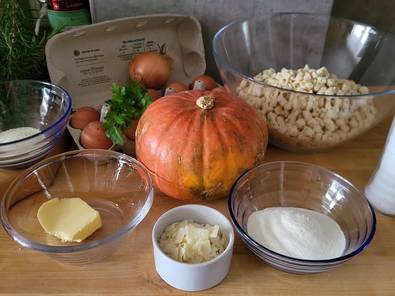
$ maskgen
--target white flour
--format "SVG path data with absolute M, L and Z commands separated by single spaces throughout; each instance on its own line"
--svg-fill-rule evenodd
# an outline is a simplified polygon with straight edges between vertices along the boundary
M 313 260 L 319 260 L 330 259 L 341 256 L 345 250 L 346 242 L 344 234 L 338 224 L 331 218 L 323 214 L 308 209 L 287 207 L 273 207 L 255 212 L 250 216 L 247 222 L 247 231 L 250 236 L 262 245 L 271 250 L 284 255 L 295 258 Z
M 0 144 L 2 144 L 14 141 L 25 138 L 26 137 L 31 136 L 40 132 L 40 130 L 36 128 L 28 127 L 21 127 L 17 128 L 9 129 L 8 130 L 0 132 Z

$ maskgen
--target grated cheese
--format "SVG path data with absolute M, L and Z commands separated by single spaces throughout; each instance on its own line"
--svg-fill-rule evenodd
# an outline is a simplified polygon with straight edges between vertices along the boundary
M 189 263 L 199 263 L 208 261 L 214 258 L 223 252 L 227 245 L 227 238 L 221 231 L 218 225 L 199 224 L 188 220 L 182 220 L 184 221 L 174 223 L 166 227 L 159 240 L 159 245 L 163 252 L 177 261 Z

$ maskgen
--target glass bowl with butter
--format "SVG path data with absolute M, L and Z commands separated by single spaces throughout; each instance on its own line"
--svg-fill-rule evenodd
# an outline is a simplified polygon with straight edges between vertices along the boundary
M 198 291 L 210 288 L 220 283 L 225 278 L 229 271 L 232 255 L 234 240 L 234 235 L 233 228 L 229 220 L 220 212 L 210 207 L 194 204 L 178 206 L 168 211 L 158 218 L 152 230 L 152 239 L 155 263 L 156 270 L 162 279 L 170 285 L 178 289 L 186 291 Z
M 276 161 L 261 164 L 242 174 L 235 182 L 229 194 L 228 206 L 232 221 L 242 240 L 251 251 L 265 262 L 276 268 L 287 272 L 303 274 L 322 272 L 336 267 L 349 260 L 364 250 L 373 239 L 376 227 L 376 220 L 374 211 L 362 192 L 341 176 L 322 167 L 306 163 L 290 161 Z
M 112 254 L 132 232 L 148 213 L 153 203 L 154 190 L 151 179 L 145 167 L 135 159 L 124 154 L 108 150 L 87 150 L 70 151 L 44 160 L 28 169 L 15 179 L 4 194 L 0 209 L 2 224 L 7 233 L 22 246 L 47 254 L 57 260 L 65 263 L 82 264 L 98 261 Z

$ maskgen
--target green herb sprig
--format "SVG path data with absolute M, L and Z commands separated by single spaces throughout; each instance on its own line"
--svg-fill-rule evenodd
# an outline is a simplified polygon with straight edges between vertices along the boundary
M 34 79 L 38 79 L 44 75 L 45 69 L 45 57 L 44 52 L 45 44 L 50 36 L 43 32 L 36 36 L 34 32 L 34 23 L 29 11 L 25 6 L 21 4 L 21 0 L 0 0 L 0 66 L 0 80 Z
M 152 100 L 147 91 L 138 81 L 133 81 L 126 86 L 121 86 L 114 83 L 112 85 L 112 98 L 106 101 L 110 108 L 110 110 L 105 117 L 103 125 L 106 131 L 106 135 L 111 139 L 114 144 L 122 145 L 124 142 L 124 137 L 123 130 L 131 125 L 132 120 L 139 118 L 152 101 Z

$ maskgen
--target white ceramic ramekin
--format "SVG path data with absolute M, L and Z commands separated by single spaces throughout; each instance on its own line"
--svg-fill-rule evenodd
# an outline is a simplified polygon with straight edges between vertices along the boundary
M 198 291 L 210 288 L 218 284 L 225 278 L 229 271 L 231 262 L 234 240 L 234 233 L 232 225 L 224 215 L 215 209 L 205 206 L 192 204 L 177 207 L 168 211 L 158 218 L 153 228 L 152 235 L 152 239 L 156 269 L 161 278 L 170 285 L 178 289 L 186 291 Z M 167 225 L 186 219 L 193 220 L 194 222 L 203 223 L 214 225 L 217 224 L 226 235 L 228 240 L 228 244 L 224 252 L 215 258 L 209 261 L 197 264 L 182 263 L 175 260 L 166 255 L 160 248 L 157 241 Z

